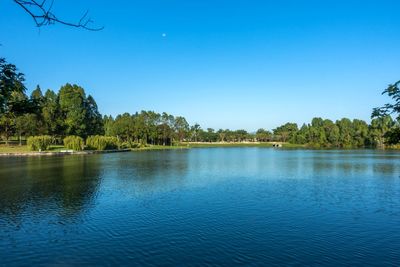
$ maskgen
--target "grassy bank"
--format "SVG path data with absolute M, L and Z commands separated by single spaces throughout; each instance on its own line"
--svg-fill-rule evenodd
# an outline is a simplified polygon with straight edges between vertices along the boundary
M 130 149 L 133 151 L 140 151 L 163 150 L 168 150 L 196 148 L 201 148 L 224 147 L 273 147 L 273 143 L 239 143 L 210 143 L 206 142 L 202 143 L 199 142 L 195 143 L 181 143 L 177 145 L 171 146 L 154 145 L 150 145 L 143 147 Z M 20 145 L 0 145 L 0 153 L 25 153 L 32 152 L 26 145 L 18 146 Z M 59 152 L 66 149 L 65 147 L 61 146 L 52 146 L 47 150 L 42 152 Z M 283 143 L 282 146 L 284 148 L 304 148 L 304 145 L 296 145 L 287 143 Z
M 200 142 L 194 143 L 190 142 L 192 143 L 182 143 L 179 145 L 186 146 L 187 146 L 191 148 L 214 147 L 264 147 L 268 148 L 269 147 L 273 147 L 274 142 L 222 142 L 216 142 L 212 143 L 206 142 Z M 304 148 L 307 146 L 294 144 L 285 143 L 281 143 L 282 147 L 285 148 Z
M 180 144 L 180 145 L 169 146 L 155 145 L 149 145 L 144 147 L 138 148 L 134 148 L 130 150 L 134 151 L 143 151 L 160 150 L 169 150 L 182 149 L 186 149 L 190 148 L 189 146 Z
M 30 152 L 30 151 L 26 145 L 18 146 L 20 145 L 0 145 L 0 153 L 25 153 Z
M 272 144 L 270 143 L 253 143 L 247 142 L 249 143 L 235 142 L 223 142 L 225 143 L 219 142 L 197 142 L 195 143 L 182 143 L 181 145 L 187 146 L 191 148 L 196 148 L 219 147 L 272 147 Z
M 21 145 L 23 146 L 15 145 L 0 145 L 0 154 L 16 154 L 16 155 L 21 154 L 36 153 L 40 153 L 37 151 L 33 151 L 29 149 L 27 145 Z M 53 152 L 55 153 L 67 150 L 71 150 L 59 145 L 52 145 L 48 150 L 40 151 L 43 153 L 49 153 Z M 87 153 L 95 152 L 126 151 L 126 148 L 125 150 L 121 149 L 122 150 L 105 150 L 101 151 L 91 150 L 76 151 L 73 153 L 77 152 L 82 153 L 89 152 Z
M 33 153 L 36 151 L 30 151 L 27 145 L 18 146 L 20 145 L 0 145 L 0 154 L 18 154 Z M 159 150 L 182 149 L 186 149 L 190 148 L 186 145 L 172 146 L 151 145 L 146 147 L 130 149 L 133 151 L 140 151 Z M 63 150 L 68 150 L 63 146 L 52 146 L 47 150 L 41 152 L 60 152 Z M 89 152 L 93 150 L 83 150 Z
M 251 142 L 245 143 L 239 142 L 235 143 L 231 142 L 227 142 L 223 143 L 219 142 L 212 143 L 206 142 L 185 142 L 172 146 L 152 145 L 148 145 L 143 147 L 137 148 L 132 148 L 131 151 L 142 151 L 165 150 L 170 150 L 198 148 L 212 148 L 247 147 L 251 147 L 272 148 L 274 143 L 270 142 L 264 142 L 260 143 L 256 142 Z M 0 145 L 0 154 L 22 154 L 32 152 L 26 145 L 18 146 L 20 145 Z M 289 149 L 317 149 L 312 147 L 305 145 L 294 144 L 286 143 L 281 143 L 282 147 L 280 148 Z M 60 152 L 66 148 L 62 146 L 52 146 L 47 150 L 42 152 Z M 385 149 L 392 150 L 400 150 L 400 145 L 395 146 L 389 146 Z M 91 152 L 91 150 L 85 150 L 83 151 Z M 317 148 L 320 149 L 330 149 L 328 148 Z
M 30 150 L 29 149 L 27 145 L 0 145 L 0 153 L 23 153 L 34 152 Z M 51 147 L 47 150 L 42 152 L 58 152 L 64 149 L 66 149 L 62 146 L 58 146 L 54 145 L 56 146 L 49 146 Z

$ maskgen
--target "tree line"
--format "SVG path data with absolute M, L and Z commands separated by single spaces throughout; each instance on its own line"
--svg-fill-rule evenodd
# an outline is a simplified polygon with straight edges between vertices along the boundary
M 315 118 L 308 124 L 303 124 L 299 129 L 296 123 L 288 123 L 273 130 L 273 134 L 276 139 L 280 141 L 296 144 L 302 144 L 314 147 L 358 148 L 367 147 L 382 147 L 386 144 L 396 144 L 400 140 L 394 140 L 390 134 L 398 128 L 398 123 L 393 120 L 390 116 L 385 116 L 372 119 L 370 126 L 365 121 L 356 119 L 352 120 L 344 118 L 335 122 L 329 119 Z
M 80 86 L 68 84 L 62 86 L 57 93 L 49 89 L 43 94 L 39 86 L 34 90 L 29 97 L 26 94 L 26 88 L 24 84 L 24 75 L 18 72 L 14 65 L 6 63 L 4 59 L 0 59 L 0 131 L 1 135 L 7 144 L 10 137 L 17 136 L 21 142 L 22 137 L 41 135 L 47 135 L 57 137 L 72 135 L 85 137 L 103 133 L 103 120 L 94 99 L 91 95 L 86 96 L 84 89 Z
M 223 129 L 215 130 L 211 128 L 204 129 L 198 124 L 190 125 L 183 116 L 174 116 L 165 112 L 143 111 L 132 114 L 126 113 L 116 116 L 102 116 L 99 111 L 95 100 L 91 95 L 87 95 L 84 89 L 78 85 L 66 83 L 58 92 L 48 89 L 43 93 L 39 85 L 28 97 L 26 90 L 24 74 L 19 72 L 15 65 L 6 62 L 5 58 L 0 58 L 0 133 L 6 144 L 11 137 L 17 137 L 20 141 L 29 136 L 39 136 L 44 135 L 53 137 L 56 142 L 60 142 L 65 136 L 78 136 L 86 139 L 91 136 L 106 136 L 115 137 L 126 144 L 157 145 L 172 145 L 183 141 L 199 142 L 286 142 L 316 147 L 336 147 L 340 148 L 363 147 L 381 147 L 387 144 L 396 144 L 400 142 L 399 117 L 392 119 L 391 114 L 399 114 L 399 94 L 398 83 L 389 86 L 383 93 L 389 95 L 396 102 L 373 110 L 372 119 L 370 124 L 362 120 L 345 118 L 335 121 L 319 118 L 313 118 L 311 122 L 300 127 L 295 123 L 287 123 L 272 130 L 260 129 L 252 134 L 243 129 L 235 130 Z

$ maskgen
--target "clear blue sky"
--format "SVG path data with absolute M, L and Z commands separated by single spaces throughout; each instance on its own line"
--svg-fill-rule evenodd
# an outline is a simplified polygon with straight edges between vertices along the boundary
M 98 26 L 106 26 L 102 32 L 91 32 L 58 25 L 37 29 L 30 17 L 10 0 L 2 0 L 0 4 L 0 55 L 16 65 L 25 73 L 30 91 L 38 84 L 44 89 L 58 90 L 61 85 L 67 82 L 79 84 L 94 96 L 103 114 L 113 114 L 143 110 L 151 110 L 185 116 L 191 124 L 197 122 L 205 128 L 243 128 L 252 131 L 261 127 L 270 129 L 288 121 L 300 123 L 308 122 L 315 116 L 334 119 L 345 117 L 369 120 L 371 109 L 389 100 L 379 94 L 387 85 L 400 79 L 400 1 L 300 0 L 267 1 L 237 0 L 203 0 L 199 1 L 177 0 L 162 1 L 148 0 L 144 1 L 56 0 L 54 10 L 61 17 L 74 22 L 87 8 Z

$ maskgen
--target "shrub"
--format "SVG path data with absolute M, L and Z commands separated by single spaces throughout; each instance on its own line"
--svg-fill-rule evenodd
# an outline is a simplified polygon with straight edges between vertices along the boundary
M 119 145 L 120 143 L 117 137 L 106 137 L 107 143 L 107 147 L 105 148 L 110 149 L 119 149 L 120 145 Z
M 400 128 L 396 127 L 397 128 L 393 128 L 386 132 L 384 136 L 386 140 L 385 141 L 386 144 L 389 145 L 393 145 L 400 144 Z
M 82 138 L 77 136 L 67 136 L 64 140 L 63 139 L 64 145 L 67 149 L 71 149 L 76 151 L 80 151 L 84 149 L 84 142 Z
M 27 139 L 27 144 L 30 150 L 35 151 L 39 151 L 48 150 L 48 149 L 52 143 L 52 137 L 50 136 L 32 136 Z
M 114 137 L 102 136 L 97 135 L 95 136 L 89 136 L 86 140 L 86 146 L 90 149 L 98 150 L 117 149 L 119 148 L 119 143 L 118 138 Z
M 137 143 L 129 141 L 127 141 L 123 142 L 121 145 L 120 143 L 120 148 L 123 149 L 138 148 L 142 147 L 141 146 L 141 144 L 139 143 Z

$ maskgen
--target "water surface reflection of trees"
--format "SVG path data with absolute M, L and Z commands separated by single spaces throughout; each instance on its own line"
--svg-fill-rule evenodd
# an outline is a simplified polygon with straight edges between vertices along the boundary
M 188 157 L 189 151 L 185 150 L 178 150 L 174 151 L 151 151 L 140 153 L 127 153 L 122 155 L 106 168 L 106 175 L 111 180 L 115 178 L 118 182 L 117 185 L 114 182 L 113 186 L 118 186 L 115 190 L 129 193 L 138 196 L 162 192 L 166 192 L 179 189 L 187 183 L 186 177 L 188 168 Z
M 86 210 L 93 202 L 100 183 L 100 168 L 97 156 L 88 157 L 86 156 L 68 156 L 64 157 L 16 158 L 1 159 L 0 164 L 0 215 L 8 217 L 10 219 L 16 219 L 23 213 L 28 213 L 33 216 L 50 215 L 69 217 L 77 216 Z

